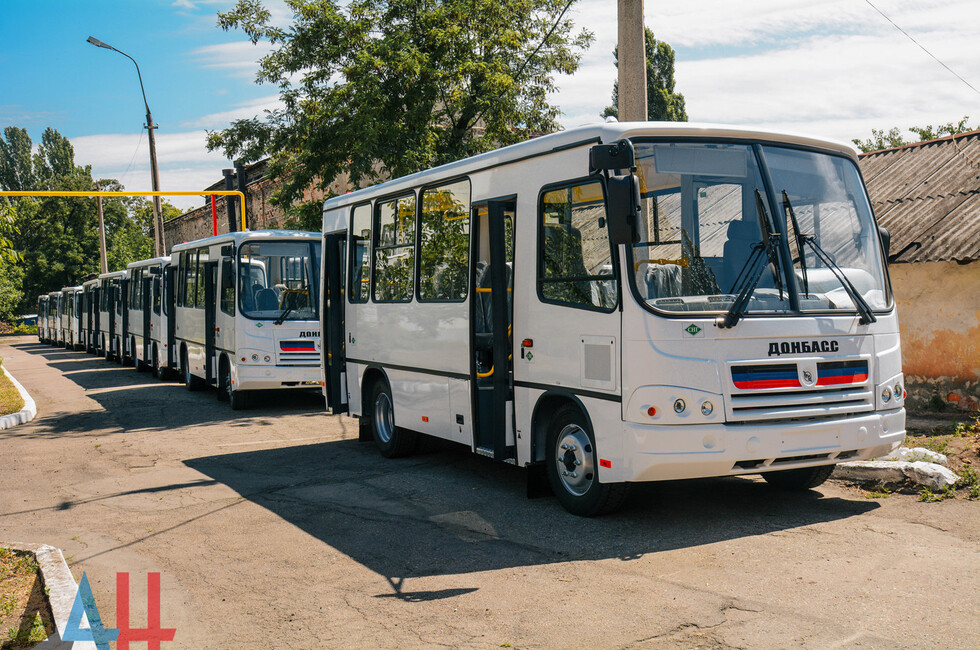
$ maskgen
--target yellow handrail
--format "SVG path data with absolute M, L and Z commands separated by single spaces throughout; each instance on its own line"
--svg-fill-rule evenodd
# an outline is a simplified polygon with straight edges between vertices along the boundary
M 235 196 L 239 198 L 241 217 L 241 227 L 243 231 L 247 230 L 245 211 L 245 198 L 243 192 L 228 190 L 214 190 L 212 191 L 136 191 L 132 192 L 112 191 L 0 191 L 0 196 L 23 197 L 79 197 L 83 198 L 104 197 L 173 196 Z

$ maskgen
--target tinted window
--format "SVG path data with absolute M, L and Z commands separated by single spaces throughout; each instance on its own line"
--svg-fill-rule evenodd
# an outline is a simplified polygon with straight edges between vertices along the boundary
M 375 210 L 375 241 L 373 275 L 374 283 L 374 300 L 382 302 L 403 302 L 411 300 L 414 282 L 415 212 L 416 203 L 414 194 L 377 204 Z
M 419 256 L 420 260 L 419 295 L 420 300 L 464 300 L 467 294 L 469 259 L 470 189 L 468 179 L 451 184 L 425 190 L 422 194 L 422 208 L 420 226 Z

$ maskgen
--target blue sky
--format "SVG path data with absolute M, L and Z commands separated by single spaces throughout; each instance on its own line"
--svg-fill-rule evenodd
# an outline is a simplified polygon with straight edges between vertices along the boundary
M 85 43 L 90 35 L 125 51 L 139 62 L 157 130 L 162 188 L 195 191 L 221 178 L 221 169 L 231 165 L 219 152 L 208 153 L 204 146 L 205 129 L 220 129 L 237 117 L 251 117 L 276 104 L 275 88 L 253 83 L 257 60 L 268 49 L 251 45 L 240 32 L 223 32 L 216 26 L 216 12 L 232 7 L 231 0 L 0 0 L 6 36 L 0 46 L 0 126 L 26 127 L 36 141 L 46 126 L 53 126 L 74 142 L 77 162 L 92 165 L 95 176 L 119 179 L 129 190 L 149 189 L 148 153 L 142 100 L 134 66 L 123 56 Z M 804 132 L 843 140 L 869 136 L 871 129 L 943 123 L 971 116 L 971 123 L 980 123 L 980 95 L 942 67 L 881 16 L 866 0 L 753 0 L 752 4 L 719 0 L 645 1 L 646 24 L 677 50 L 677 87 L 685 95 L 690 120 Z M 973 86 L 980 89 L 977 53 L 980 40 L 980 3 L 975 0 L 871 0 L 885 13 Z M 561 89 L 551 98 L 563 111 L 566 128 L 595 120 L 609 100 L 615 70 L 611 53 L 616 39 L 616 0 L 578 0 L 569 16 L 595 33 L 596 40 L 575 76 L 559 78 Z M 288 23 L 289 13 L 282 0 L 266 2 L 278 23 Z M 174 199 L 183 208 L 198 203 L 196 199 Z

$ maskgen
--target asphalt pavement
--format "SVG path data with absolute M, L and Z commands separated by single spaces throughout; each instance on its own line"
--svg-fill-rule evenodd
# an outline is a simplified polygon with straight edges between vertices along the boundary
M 129 573 L 131 626 L 147 624 L 147 573 L 161 573 L 160 625 L 177 630 L 165 648 L 533 647 L 560 648 L 980 647 L 980 503 L 961 499 L 925 504 L 908 494 L 869 500 L 857 489 L 833 481 L 803 494 L 775 492 L 757 476 L 639 485 L 621 513 L 585 520 L 565 513 L 553 497 L 527 499 L 524 470 L 476 456 L 451 444 L 435 444 L 407 459 L 386 460 L 368 443 L 358 442 L 355 419 L 327 415 L 317 391 L 263 395 L 249 411 L 234 412 L 211 391 L 195 392 L 92 356 L 41 345 L 32 337 L 4 337 L 0 342 L 4 364 L 35 398 L 39 415 L 33 422 L 0 432 L 0 541 L 45 543 L 62 548 L 77 581 L 86 573 L 105 624 L 117 621 L 117 573 Z

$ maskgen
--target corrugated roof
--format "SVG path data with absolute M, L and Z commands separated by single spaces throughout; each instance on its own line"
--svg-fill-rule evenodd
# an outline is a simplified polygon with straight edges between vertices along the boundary
M 891 235 L 891 258 L 893 262 L 968 261 L 980 259 L 980 130 L 939 139 L 860 155 L 860 163 L 874 209 L 880 224 L 888 229 Z

